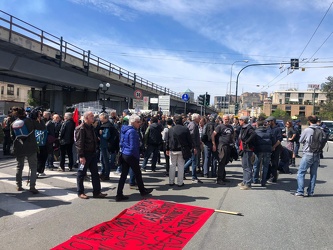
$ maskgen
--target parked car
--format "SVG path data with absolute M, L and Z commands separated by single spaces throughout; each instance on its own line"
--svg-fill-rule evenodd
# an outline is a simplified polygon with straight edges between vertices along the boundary
M 322 121 L 322 123 L 326 125 L 326 126 L 329 130 L 330 131 L 328 140 L 333 140 L 333 121 L 325 120 L 327 121 Z
M 286 137 L 285 133 L 286 135 L 286 128 L 283 120 L 276 120 L 276 123 L 281 129 L 282 134 L 284 138 Z

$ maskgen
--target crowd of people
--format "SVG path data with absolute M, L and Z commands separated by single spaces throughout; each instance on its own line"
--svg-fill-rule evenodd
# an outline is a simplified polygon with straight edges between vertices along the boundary
M 9 133 L 4 128 L 4 154 L 10 154 L 11 143 L 13 146 L 13 153 L 17 160 L 16 186 L 18 191 L 22 191 L 22 172 L 25 158 L 27 157 L 30 170 L 30 192 L 37 195 L 36 179 L 45 175 L 45 169 L 55 170 L 54 161 L 60 160 L 58 171 L 72 171 L 77 168 L 77 193 L 79 198 L 88 199 L 84 187 L 84 181 L 87 177 L 87 170 L 90 171 L 94 198 L 103 198 L 108 195 L 101 193 L 101 181 L 109 181 L 112 169 L 120 174 L 117 192 L 116 201 L 121 201 L 129 198 L 122 193 L 128 175 L 130 188 L 138 190 L 143 197 L 154 190 L 144 187 L 142 172 L 146 172 L 148 163 L 151 156 L 150 170 L 156 173 L 156 165 L 161 162 L 161 151 L 165 158 L 165 173 L 170 186 L 183 187 L 186 173 L 190 173 L 192 184 L 203 184 L 203 180 L 197 177 L 214 178 L 217 185 L 225 185 L 230 181 L 226 168 L 227 164 L 235 160 L 239 160 L 243 170 L 243 179 L 238 185 L 241 190 L 250 190 L 255 183 L 265 187 L 267 183 L 276 183 L 280 172 L 289 173 L 289 165 L 295 168 L 295 158 L 300 157 L 298 153 L 301 142 L 303 146 L 303 153 L 297 176 L 298 187 L 295 196 L 304 197 L 304 179 L 308 168 L 310 168 L 310 184 L 307 190 L 307 196 L 313 196 L 319 162 L 322 152 L 312 152 L 309 146 L 313 139 L 314 128 L 319 128 L 317 116 L 308 117 L 309 127 L 302 131 L 300 121 L 287 121 L 285 135 L 277 124 L 274 116 L 253 118 L 224 115 L 220 117 L 215 114 L 204 116 L 197 114 L 167 116 L 160 113 L 156 115 L 138 116 L 125 109 L 120 117 L 116 112 L 95 114 L 90 111 L 85 112 L 79 121 L 74 121 L 72 112 L 67 112 L 62 116 L 46 111 L 25 110 L 19 107 L 13 107 L 6 121 L 9 125 Z M 18 135 L 17 124 L 13 124 L 19 119 L 27 128 L 27 135 Z M 286 138 L 286 146 L 281 145 L 284 137 Z M 68 158 L 66 170 L 66 157 Z M 40 139 L 41 135 L 46 138 Z

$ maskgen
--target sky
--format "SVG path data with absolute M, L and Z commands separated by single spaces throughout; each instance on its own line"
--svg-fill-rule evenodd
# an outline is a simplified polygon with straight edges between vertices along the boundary
M 236 92 L 236 80 L 238 75 L 238 94 L 246 92 L 271 92 L 295 88 L 299 90 L 306 90 L 309 84 L 321 84 L 326 82 L 328 76 L 333 76 L 333 4 L 332 0 L 255 0 L 113 0 L 0 0 L 0 10 L 31 24 L 57 37 L 62 37 L 66 41 L 86 50 L 143 78 L 177 92 L 183 92 L 189 89 L 195 93 L 195 97 L 206 92 L 213 97 Z M 288 64 L 292 58 L 299 58 L 301 70 L 291 70 Z M 252 64 L 277 64 L 268 66 Z M 0 18 L 5 16 L 0 12 Z

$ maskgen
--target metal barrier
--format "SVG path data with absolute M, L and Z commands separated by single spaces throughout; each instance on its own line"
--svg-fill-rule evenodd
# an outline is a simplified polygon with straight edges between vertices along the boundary
M 136 74 L 128 71 L 110 62 L 91 53 L 90 50 L 87 51 L 76 46 L 64 40 L 63 37 L 57 37 L 30 24 L 7 13 L 0 10 L 0 28 L 2 27 L 8 30 L 8 42 L 11 43 L 18 44 L 14 42 L 12 38 L 16 35 L 24 36 L 37 42 L 32 44 L 30 49 L 36 52 L 43 54 L 49 53 L 61 62 L 64 62 L 78 66 L 73 63 L 77 58 L 83 64 L 79 66 L 88 71 L 93 68 L 99 73 L 102 71 L 106 71 L 109 76 L 116 74 L 119 78 L 123 77 L 127 79 L 127 82 L 131 81 L 146 87 L 163 93 L 169 95 L 175 99 L 181 100 L 181 96 L 180 94 L 165 87 L 156 84 L 136 75 Z M 194 103 L 192 99 L 190 103 Z

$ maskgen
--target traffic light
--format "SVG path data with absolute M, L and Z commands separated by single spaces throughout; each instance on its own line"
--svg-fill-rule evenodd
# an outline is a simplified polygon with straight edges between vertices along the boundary
M 199 95 L 198 98 L 198 104 L 200 105 L 204 105 L 205 103 L 205 95 Z
M 209 106 L 210 104 L 210 95 L 206 93 L 205 98 L 205 106 Z
M 299 69 L 299 59 L 291 59 L 290 63 L 291 65 L 291 69 Z

